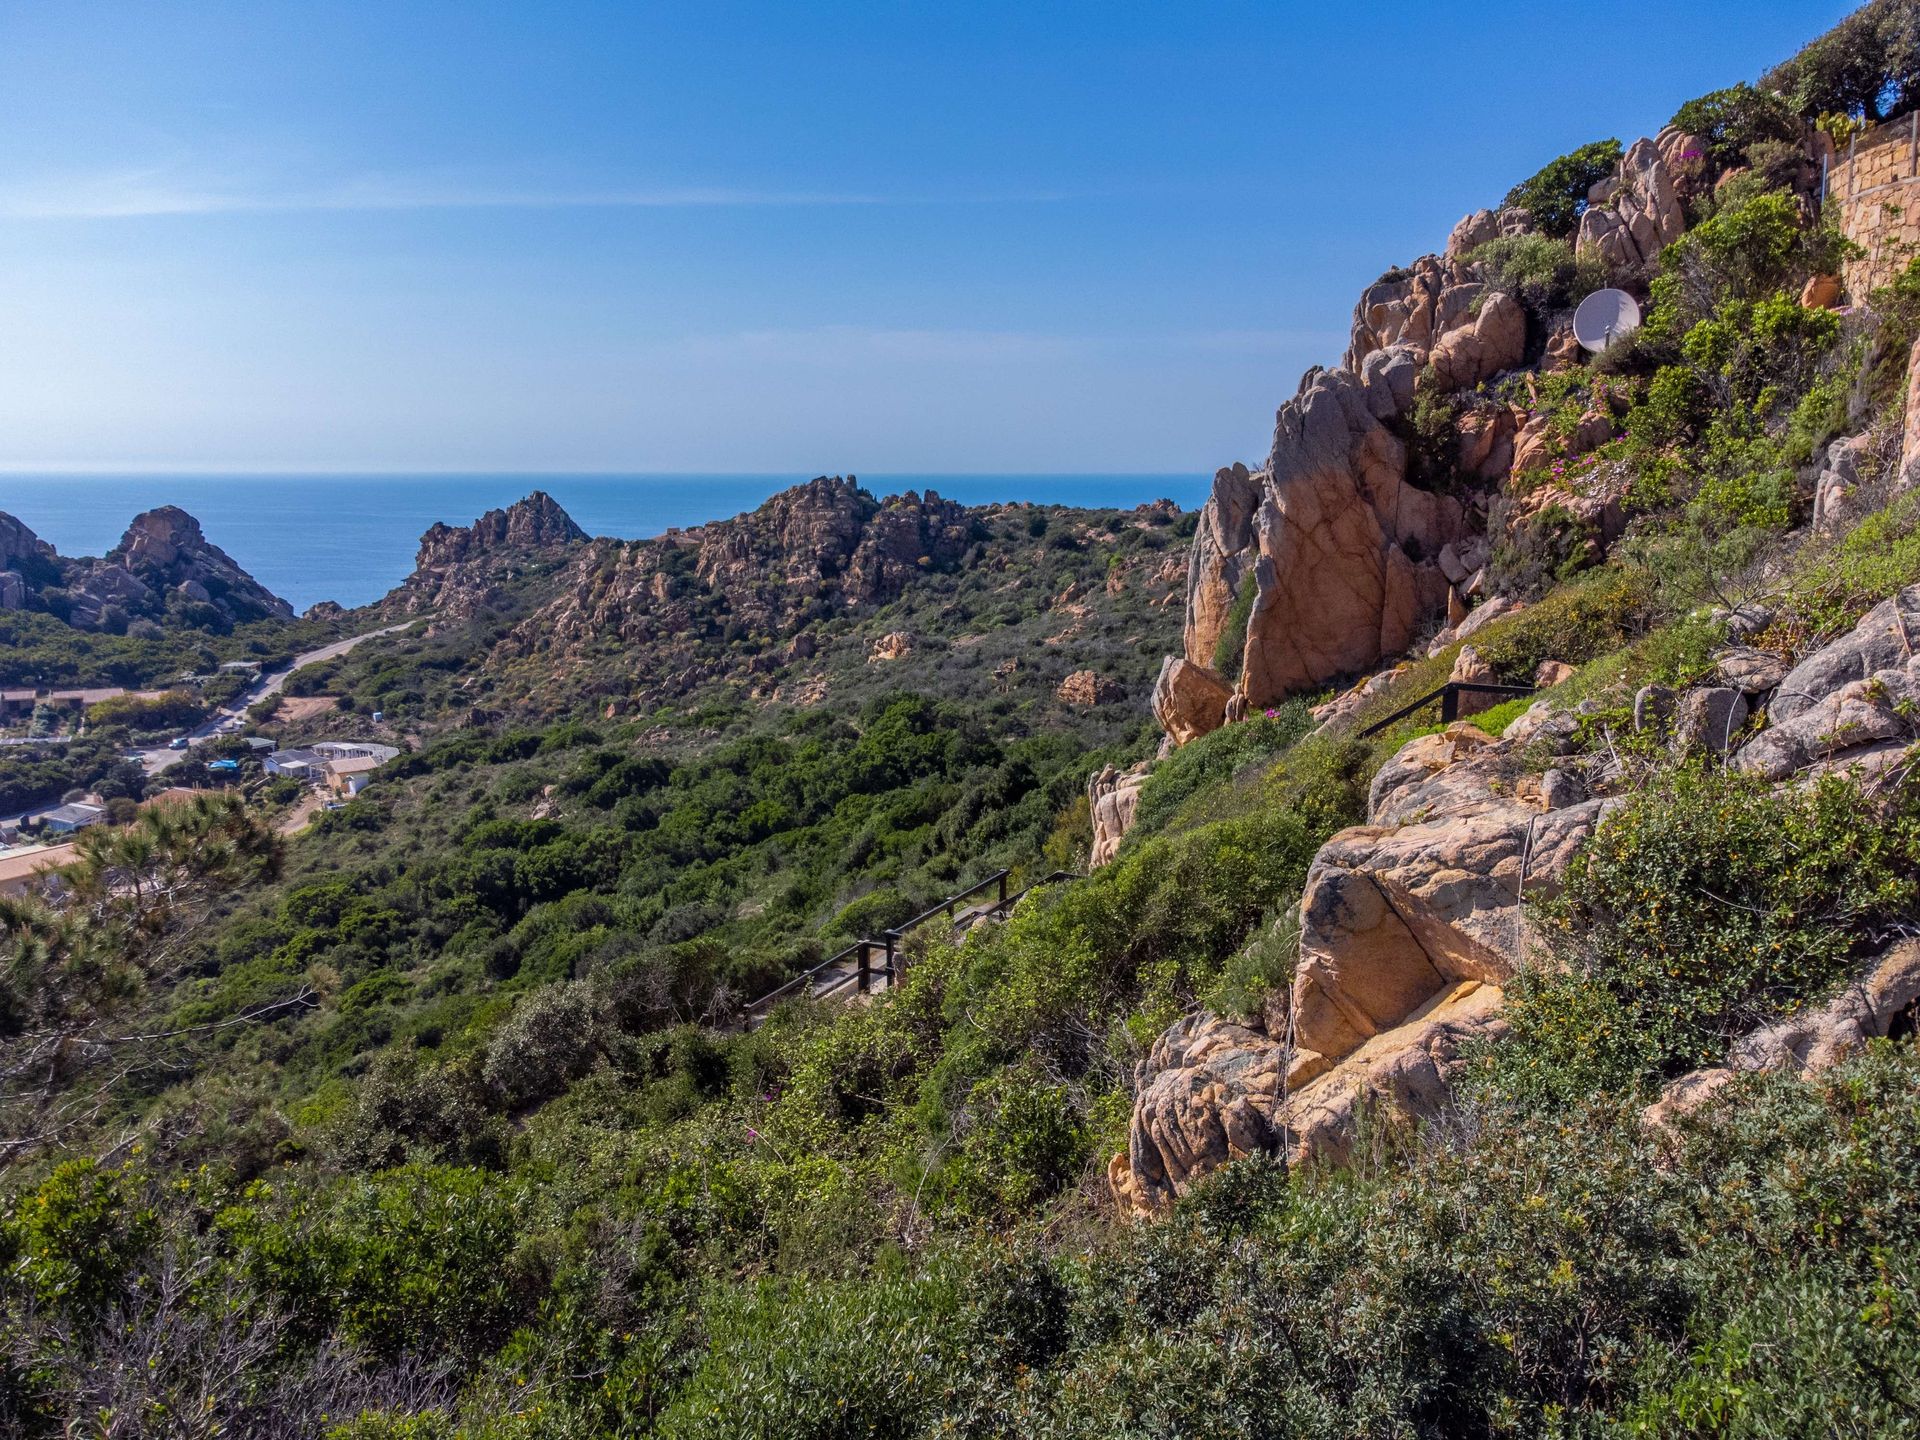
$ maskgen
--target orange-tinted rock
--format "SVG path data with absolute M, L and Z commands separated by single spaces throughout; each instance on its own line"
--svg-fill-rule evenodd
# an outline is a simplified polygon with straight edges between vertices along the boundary
M 1233 692 L 1223 679 L 1210 669 L 1179 657 L 1166 657 L 1157 681 L 1152 700 L 1154 713 L 1162 728 L 1177 746 L 1217 729 L 1225 720 L 1227 703 Z

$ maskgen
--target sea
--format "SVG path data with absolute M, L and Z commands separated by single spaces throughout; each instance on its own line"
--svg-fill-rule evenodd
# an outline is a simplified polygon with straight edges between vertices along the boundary
M 596 536 L 637 539 L 750 511 L 772 494 L 813 477 L 801 474 L 649 474 L 584 476 L 505 474 L 444 475 L 0 475 L 0 510 L 15 516 L 64 555 L 101 555 L 114 546 L 135 514 L 167 503 L 179 506 L 200 520 L 206 536 L 298 612 L 323 599 L 354 607 L 378 599 L 411 572 L 420 534 L 437 521 L 459 526 L 541 488 L 553 496 L 585 531 Z M 859 483 L 878 496 L 930 489 L 967 504 L 1014 501 L 1093 507 L 1128 507 L 1167 497 L 1189 509 L 1203 502 L 1211 477 L 1196 474 L 862 474 Z

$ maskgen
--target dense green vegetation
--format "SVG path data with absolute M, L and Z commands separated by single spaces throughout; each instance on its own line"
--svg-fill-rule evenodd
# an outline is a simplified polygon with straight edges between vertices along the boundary
M 818 663 L 711 606 L 699 611 L 679 691 L 645 670 L 646 646 L 596 641 L 536 700 L 540 656 L 513 638 L 539 597 L 531 580 L 459 623 L 360 651 L 297 682 L 408 726 L 409 749 L 368 792 L 283 847 L 245 805 L 215 800 L 88 838 L 68 906 L 0 904 L 0 1427 L 18 1433 L 294 1433 L 355 1440 L 577 1436 L 1730 1436 L 1915 1433 L 1920 1407 L 1920 1055 L 1887 1041 L 1814 1078 L 1745 1076 L 1667 1132 L 1639 1120 L 1663 1081 L 1723 1058 L 1737 1035 L 1826 999 L 1863 961 L 1920 924 L 1920 791 L 1900 777 L 1870 797 L 1845 777 L 1775 790 L 1633 732 L 1635 688 L 1707 680 L 1733 602 L 1765 598 L 1759 646 L 1802 653 L 1920 574 L 1920 498 L 1882 500 L 1920 302 L 1920 266 L 1845 316 L 1798 306 L 1799 286 L 1843 251 L 1797 200 L 1778 152 L 1810 114 L 1872 118 L 1907 91 L 1904 6 L 1874 4 L 1788 67 L 1788 94 L 1719 90 L 1680 112 L 1735 180 L 1709 192 L 1650 280 L 1645 331 L 1598 365 L 1447 396 L 1426 383 L 1416 437 L 1435 476 L 1460 413 L 1514 402 L 1548 418 L 1549 454 L 1499 505 L 1557 492 L 1511 525 L 1492 567 L 1496 587 L 1530 602 L 1472 636 L 1499 679 L 1528 683 L 1544 660 L 1575 667 L 1554 698 L 1577 711 L 1573 755 L 1516 754 L 1515 766 L 1577 768 L 1618 798 L 1553 895 L 1528 894 L 1536 940 L 1508 991 L 1508 1037 L 1472 1053 L 1459 1107 L 1418 1132 L 1371 1116 L 1350 1166 L 1290 1171 L 1267 1156 L 1224 1167 L 1155 1223 L 1119 1220 L 1104 1189 L 1144 1056 L 1170 1023 L 1199 1008 L 1257 1021 L 1292 977 L 1307 868 L 1330 835 L 1364 820 L 1373 775 L 1433 714 L 1351 739 L 1451 674 L 1459 645 L 1413 661 L 1338 734 L 1318 731 L 1304 696 L 1222 728 L 1159 762 L 1115 861 L 964 937 L 916 931 L 904 981 L 870 1005 L 786 1004 L 754 1030 L 735 1024 L 742 1000 L 1002 866 L 1030 881 L 1086 856 L 1089 773 L 1151 753 L 1144 687 L 1178 620 L 1148 584 L 1192 530 L 1168 517 L 1012 509 L 983 523 L 979 553 L 867 611 L 806 617 Z M 1488 245 L 1475 260 L 1543 326 L 1596 277 L 1564 241 L 1617 144 L 1561 159 L 1515 190 L 1547 233 Z M 1879 436 L 1864 477 L 1873 513 L 1840 536 L 1806 532 L 1813 463 L 1833 437 Z M 70 756 L 0 757 L 0 793 L 41 793 L 108 754 L 104 737 Z M 1073 709 L 1053 689 L 1082 666 L 1122 684 L 1128 703 Z M 1628 533 L 1611 547 L 1575 506 L 1596 482 L 1616 485 Z M 871 662 L 872 641 L 895 629 L 917 637 L 911 657 Z M 1252 590 L 1237 595 L 1219 660 L 1239 653 Z M 1583 416 L 1617 422 L 1597 451 L 1573 453 Z M 1478 717 L 1497 732 L 1530 700 Z
M 0 611 L 0 685 L 48 687 L 120 686 L 138 688 L 165 684 L 186 675 L 213 673 L 225 661 L 253 660 L 270 669 L 296 652 L 326 643 L 340 634 L 337 621 L 261 621 L 233 628 L 230 634 L 217 634 L 188 627 L 146 625 L 136 633 L 117 634 L 76 629 L 50 614 L 26 611 Z

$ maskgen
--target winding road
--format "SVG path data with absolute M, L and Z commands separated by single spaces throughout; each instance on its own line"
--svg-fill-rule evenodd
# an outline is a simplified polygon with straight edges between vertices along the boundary
M 344 655 L 365 641 L 399 632 L 431 616 L 419 616 L 397 624 L 366 632 L 296 655 L 285 669 L 264 675 L 226 707 L 216 712 L 188 733 L 189 740 L 195 742 L 238 731 L 246 724 L 246 711 L 254 705 L 281 693 L 292 674 L 305 667 Z M 148 776 L 159 774 L 186 756 L 189 751 L 159 748 L 128 752 L 139 755 Z
M 366 632 L 296 655 L 285 669 L 264 675 L 231 703 L 188 732 L 189 740 L 196 742 L 240 730 L 246 725 L 246 709 L 281 692 L 291 675 L 304 667 L 343 655 L 363 642 L 402 631 L 420 620 L 429 620 L 432 616 L 418 616 L 401 623 Z M 190 751 L 159 747 L 127 751 L 129 758 L 138 757 L 148 776 L 157 775 L 186 757 Z M 30 820 L 58 806 L 58 801 L 15 814 L 0 817 L 8 825 Z

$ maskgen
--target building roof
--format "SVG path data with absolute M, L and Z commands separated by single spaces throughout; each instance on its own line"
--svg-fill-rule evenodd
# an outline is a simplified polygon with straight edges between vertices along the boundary
M 54 846 L 38 847 L 0 855 L 0 885 L 28 879 L 48 869 L 71 862 L 77 853 L 77 847 L 71 843 Z
M 40 818 L 44 822 L 53 822 L 77 825 L 90 823 L 100 820 L 106 814 L 105 807 L 81 803 L 74 803 L 61 806 L 43 813 Z
M 328 757 L 313 749 L 301 748 L 291 748 L 274 752 L 267 757 L 269 761 L 281 765 L 296 763 L 308 765 L 317 765 L 325 762 Z
M 396 758 L 401 751 L 396 747 L 375 742 L 329 740 L 316 742 L 310 747 L 315 751 L 328 756 L 369 756 L 382 763 Z
M 378 769 L 382 763 L 378 758 L 370 756 L 354 756 L 330 760 L 326 766 L 328 773 L 335 775 L 346 775 L 367 773 Z

